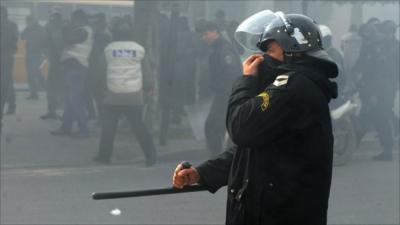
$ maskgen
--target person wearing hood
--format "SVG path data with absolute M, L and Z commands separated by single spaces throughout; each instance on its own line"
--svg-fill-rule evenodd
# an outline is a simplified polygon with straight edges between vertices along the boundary
M 205 186 L 210 192 L 214 193 L 223 186 L 228 186 L 226 224 L 315 224 L 327 224 L 327 213 L 332 174 L 333 138 L 329 106 L 330 100 L 337 97 L 337 84 L 329 80 L 337 77 L 338 67 L 323 49 L 321 37 L 317 24 L 305 15 L 276 13 L 266 10 L 247 18 L 237 29 L 237 36 L 244 46 L 253 49 L 257 46 L 263 53 L 251 55 L 243 63 L 243 76 L 239 78 L 233 86 L 229 101 L 227 116 L 227 129 L 235 145 L 220 155 L 197 166 L 185 169 L 180 163 L 175 170 L 173 177 L 173 185 L 178 188 L 197 183 Z M 246 38 L 238 37 L 243 34 L 253 35 Z

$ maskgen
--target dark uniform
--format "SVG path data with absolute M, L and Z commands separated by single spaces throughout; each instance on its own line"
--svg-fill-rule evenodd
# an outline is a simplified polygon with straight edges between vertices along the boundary
M 359 115 L 356 119 L 356 131 L 358 144 L 360 143 L 365 134 L 369 131 L 371 124 L 376 131 L 381 144 L 383 148 L 383 154 L 373 158 L 379 160 L 392 160 L 393 136 L 391 126 L 391 121 L 393 113 L 392 110 L 395 94 L 396 83 L 398 83 L 398 77 L 399 45 L 396 39 L 377 39 L 373 40 L 363 39 L 364 43 L 361 52 L 360 57 L 355 67 L 355 71 L 363 73 L 358 85 L 361 100 L 363 104 Z
M 46 95 L 47 99 L 47 113 L 41 116 L 41 119 L 53 119 L 57 118 L 56 110 L 63 104 L 66 90 L 65 89 L 65 85 L 63 79 L 60 59 L 63 51 L 64 43 L 64 23 L 62 17 L 60 13 L 53 13 L 45 27 L 45 47 L 46 55 L 48 59 L 49 63 L 49 69 L 47 79 L 47 91 Z
M 159 141 L 161 145 L 166 145 L 168 141 L 168 132 L 171 120 L 171 112 L 172 114 L 176 104 L 174 97 L 175 97 L 171 91 L 174 87 L 176 82 L 175 72 L 175 64 L 177 60 L 177 53 L 178 27 L 180 18 L 178 12 L 172 13 L 170 18 L 164 15 L 161 16 L 160 21 L 160 35 L 161 47 L 160 45 L 159 79 L 158 83 L 159 87 L 159 94 L 158 99 L 160 106 L 161 117 L 160 126 L 160 130 Z
M 331 179 L 333 139 L 328 103 L 335 93 L 334 89 L 330 87 L 327 74 L 308 67 L 309 71 L 290 71 L 286 80 L 285 75 L 282 81 L 277 80 L 262 93 L 257 93 L 257 79 L 253 77 L 241 77 L 235 84 L 229 102 L 227 122 L 228 131 L 232 139 L 237 146 L 225 152 L 215 159 L 200 165 L 197 169 L 203 179 L 202 183 L 208 186 L 210 191 L 214 192 L 224 185 L 228 185 L 227 224 L 326 224 L 326 219 Z
M 223 139 L 225 134 L 225 129 L 224 125 L 225 123 L 227 103 L 233 82 L 240 75 L 241 67 L 241 62 L 231 43 L 230 43 L 221 36 L 211 45 L 212 50 L 209 58 L 210 82 L 210 88 L 213 98 L 213 102 L 205 124 L 205 135 L 208 148 L 213 155 L 219 154 L 222 150 Z
M 286 60 L 279 67 L 281 73 L 260 91 L 259 86 L 262 76 L 244 76 L 238 79 L 234 85 L 229 101 L 227 117 L 227 129 L 233 141 L 236 145 L 214 159 L 207 161 L 196 168 L 200 176 L 200 183 L 206 186 L 210 192 L 215 192 L 223 186 L 228 185 L 228 194 L 226 224 L 283 224 L 326 224 L 332 172 L 333 140 L 330 113 L 328 103 L 333 98 L 337 98 L 337 84 L 328 80 L 337 76 L 338 70 L 336 64 L 328 58 L 323 50 L 316 48 L 317 53 L 296 61 Z M 294 15 L 290 18 L 294 21 L 307 22 L 304 26 L 296 24 L 306 30 L 301 33 L 307 33 L 311 36 L 319 36 L 319 33 L 309 18 L 298 15 Z M 320 41 L 316 39 L 307 43 L 314 44 Z M 312 26 L 312 30 L 307 30 L 306 26 Z M 267 10 L 267 16 L 272 17 Z

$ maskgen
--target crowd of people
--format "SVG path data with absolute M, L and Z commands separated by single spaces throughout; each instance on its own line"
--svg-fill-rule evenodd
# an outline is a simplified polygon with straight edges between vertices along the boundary
M 205 122 L 205 134 L 207 146 L 211 156 L 222 152 L 225 135 L 225 115 L 232 84 L 241 73 L 241 56 L 245 51 L 233 38 L 238 23 L 234 21 L 227 21 L 223 10 L 217 11 L 214 21 L 198 20 L 192 27 L 185 16 L 180 15 L 178 8 L 173 7 L 168 15 L 159 14 L 157 59 L 156 68 L 150 68 L 148 53 L 155 49 L 144 49 L 144 43 L 135 42 L 135 27 L 131 16 L 113 17 L 108 21 L 106 15 L 102 13 L 90 15 L 79 9 L 72 13 L 69 19 L 64 18 L 60 8 L 53 8 L 46 24 L 42 26 L 33 14 L 26 18 L 26 28 L 19 35 L 17 25 L 7 18 L 7 8 L 1 7 L 2 20 L 1 33 L 2 37 L 1 66 L 1 116 L 7 104 L 7 114 L 14 114 L 16 110 L 15 94 L 12 72 L 18 39 L 26 41 L 26 68 L 30 94 L 27 100 L 37 100 L 39 90 L 46 89 L 47 107 L 45 114 L 39 117 L 44 120 L 52 119 L 63 121 L 58 129 L 51 132 L 52 135 L 79 138 L 87 138 L 92 136 L 87 122 L 94 119 L 102 128 L 98 155 L 93 159 L 102 163 L 111 163 L 113 144 L 120 115 L 125 116 L 137 138 L 146 158 L 146 165 L 151 166 L 156 162 L 155 130 L 158 130 L 158 143 L 162 146 L 168 144 L 170 125 L 181 123 L 183 117 L 187 115 L 184 106 L 193 104 L 204 99 L 212 99 L 211 109 Z M 378 134 L 384 150 L 376 159 L 388 160 L 392 158 L 393 137 L 392 131 L 398 135 L 397 126 L 391 126 L 399 122 L 392 110 L 399 79 L 399 43 L 395 36 L 398 26 L 392 21 L 383 21 L 373 18 L 359 27 L 352 25 L 347 33 L 342 37 L 340 51 L 332 46 L 332 31 L 326 26 L 320 26 L 325 49 L 339 66 L 339 99 L 336 104 L 353 92 L 359 92 L 363 103 L 362 112 L 354 119 L 359 142 L 372 123 Z M 49 66 L 46 81 L 43 77 L 41 68 L 44 60 Z M 155 71 L 156 76 L 152 76 L 149 70 Z M 73 129 L 76 121 L 78 130 Z
M 394 21 L 389 20 L 381 21 L 376 18 L 371 18 L 366 23 L 359 26 L 352 24 L 347 32 L 340 39 L 340 49 L 333 47 L 333 39 L 334 35 L 331 29 L 325 25 L 319 25 L 322 37 L 323 45 L 327 53 L 335 62 L 338 66 L 339 74 L 337 79 L 339 96 L 336 100 L 332 101 L 330 105 L 332 109 L 338 108 L 346 101 L 350 99 L 356 94 L 359 96 L 362 104 L 360 112 L 353 116 L 352 119 L 355 131 L 357 145 L 359 145 L 362 139 L 368 131 L 376 131 L 380 142 L 383 148 L 383 153 L 373 158 L 377 160 L 393 160 L 392 151 L 395 139 L 399 137 L 399 117 L 395 115 L 399 110 L 395 108 L 398 101 L 399 89 L 399 41 L 396 37 L 398 26 Z
M 240 61 L 239 54 L 243 53 L 243 49 L 235 43 L 233 37 L 235 22 L 226 21 L 223 10 L 217 12 L 215 21 L 201 20 L 191 27 L 186 17 L 180 15 L 179 10 L 173 7 L 169 15 L 159 14 L 158 48 L 150 49 L 145 49 L 145 44 L 136 42 L 133 18 L 129 15 L 113 17 L 108 21 L 106 14 L 100 13 L 91 15 L 80 9 L 73 12 L 69 18 L 64 18 L 60 8 L 52 8 L 48 21 L 42 26 L 34 15 L 29 15 L 26 19 L 26 27 L 19 35 L 16 24 L 8 18 L 6 8 L 2 7 L 2 16 L 6 22 L 2 24 L 2 35 L 7 34 L 2 45 L 10 48 L 2 51 L 2 70 L 2 109 L 7 108 L 7 114 L 14 114 L 16 109 L 13 76 L 14 57 L 16 53 L 18 39 L 26 42 L 26 66 L 29 95 L 25 98 L 33 102 L 39 98 L 38 92 L 45 88 L 47 100 L 47 110 L 39 119 L 46 120 L 61 120 L 60 128 L 49 133 L 55 136 L 78 138 L 88 138 L 92 135 L 88 123 L 93 119 L 101 129 L 99 153 L 92 159 L 102 163 L 110 163 L 119 118 L 123 115 L 130 125 L 144 153 L 147 167 L 155 164 L 156 156 L 155 134 L 159 134 L 158 141 L 161 146 L 168 144 L 170 124 L 180 124 L 186 114 L 184 106 L 191 105 L 202 99 L 209 99 L 213 102 L 205 126 L 205 136 L 210 154 L 215 155 L 222 151 L 225 136 L 224 115 L 231 84 L 236 77 L 240 75 Z M 149 56 L 154 49 L 157 51 L 157 68 L 151 68 Z M 42 68 L 45 63 L 49 64 L 45 81 Z
M 381 21 L 376 18 L 370 18 L 367 23 L 363 24 L 359 27 L 358 33 L 361 38 L 361 44 L 359 56 L 351 68 L 351 73 L 355 79 L 355 86 L 359 93 L 363 106 L 357 119 L 356 126 L 357 141 L 359 143 L 371 126 L 377 133 L 381 144 L 383 148 L 383 152 L 375 157 L 376 160 L 393 160 L 392 151 L 394 144 L 394 136 L 398 136 L 399 122 L 399 118 L 395 116 L 394 108 L 395 96 L 399 94 L 399 41 L 396 37 L 398 26 L 392 20 Z

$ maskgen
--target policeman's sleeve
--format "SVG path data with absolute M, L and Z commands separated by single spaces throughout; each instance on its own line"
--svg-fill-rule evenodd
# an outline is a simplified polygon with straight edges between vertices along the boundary
M 234 146 L 219 155 L 215 158 L 207 161 L 203 163 L 196 167 L 196 169 L 200 175 L 200 179 L 199 184 L 206 186 L 211 193 L 215 193 L 220 188 L 227 185 L 228 181 L 229 173 L 234 154 L 237 150 L 238 146 Z
M 273 85 L 268 86 L 266 90 L 261 93 L 257 93 L 257 78 L 250 76 L 243 76 L 238 79 L 234 85 L 229 101 L 227 117 L 227 129 L 234 143 L 242 147 L 256 147 L 272 140 L 283 133 L 285 129 L 291 122 L 291 117 L 293 117 L 292 108 L 290 102 L 292 97 L 288 88 L 284 84 L 277 87 Z

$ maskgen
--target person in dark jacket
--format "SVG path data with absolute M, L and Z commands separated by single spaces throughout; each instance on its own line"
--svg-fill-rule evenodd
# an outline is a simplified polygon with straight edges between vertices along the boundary
M 47 85 L 46 89 L 47 107 L 47 112 L 39 117 L 43 120 L 52 119 L 57 119 L 61 117 L 57 113 L 57 109 L 64 103 L 63 98 L 65 94 L 65 86 L 62 78 L 61 57 L 63 51 L 64 45 L 64 31 L 65 27 L 64 20 L 58 8 L 53 8 L 51 14 L 47 23 L 45 27 L 45 54 L 47 58 L 49 66 L 48 76 L 46 81 Z
M 243 62 L 243 75 L 235 82 L 229 101 L 227 117 L 227 128 L 235 146 L 211 160 L 207 161 L 196 167 L 183 169 L 182 165 L 178 165 L 173 176 L 173 185 L 178 188 L 195 183 L 200 183 L 213 193 L 223 186 L 228 185 L 226 224 L 249 224 L 253 225 L 262 224 L 326 224 L 328 204 L 332 172 L 333 138 L 328 102 L 337 96 L 337 84 L 329 80 L 336 77 L 338 72 L 337 66 L 322 48 L 321 37 L 316 23 L 304 15 L 276 13 L 266 10 L 253 15 L 243 22 L 237 29 L 238 35 L 249 33 L 249 38 L 241 40 L 259 40 L 256 42 L 246 41 L 245 47 L 255 49 L 255 43 L 265 55 L 258 54 L 252 55 Z
M 93 37 L 93 47 L 89 57 L 88 81 L 87 83 L 88 87 L 87 89 L 88 93 L 87 95 L 89 103 L 88 109 L 90 109 L 91 103 L 95 102 L 96 109 L 88 110 L 89 117 L 95 117 L 96 111 L 99 118 L 101 114 L 101 106 L 104 94 L 105 87 L 106 73 L 106 66 L 100 59 L 104 52 L 105 47 L 111 42 L 111 35 L 107 28 L 107 22 L 105 14 L 101 13 L 93 15 L 93 20 L 92 25 L 94 34 Z
M 222 150 L 225 133 L 224 122 L 225 124 L 226 109 L 230 91 L 231 90 L 231 86 L 236 78 L 240 76 L 240 59 L 233 45 L 222 36 L 217 25 L 213 22 L 205 21 L 195 29 L 202 35 L 202 39 L 208 44 L 211 50 L 209 58 L 209 77 L 210 85 L 209 89 L 211 93 L 212 101 L 211 108 L 206 120 L 205 127 L 205 136 L 208 149 L 213 156 L 219 154 Z
M 23 31 L 21 35 L 22 40 L 26 41 L 26 68 L 29 88 L 30 90 L 30 96 L 26 98 L 29 100 L 38 100 L 38 90 L 40 87 L 44 87 L 44 79 L 40 68 L 42 61 L 42 56 L 44 52 L 45 34 L 45 30 L 39 23 L 36 17 L 30 15 L 26 17 L 27 27 Z
M 396 25 L 389 26 L 387 31 L 382 24 L 375 24 L 373 22 L 362 25 L 363 47 L 354 71 L 361 72 L 362 76 L 358 83 L 358 88 L 363 106 L 360 111 L 360 113 L 355 119 L 355 128 L 358 145 L 369 130 L 371 126 L 377 133 L 378 137 L 383 149 L 383 152 L 373 157 L 374 160 L 383 161 L 393 161 L 393 155 L 392 151 L 394 142 L 393 137 L 391 124 L 393 115 L 392 110 L 395 94 L 396 84 L 398 84 L 399 69 L 398 65 L 399 57 L 399 44 L 395 37 L 396 29 Z
M 160 125 L 159 144 L 164 146 L 168 144 L 168 133 L 174 108 L 176 104 L 174 97 L 176 96 L 171 91 L 176 85 L 177 80 L 176 73 L 176 67 L 178 44 L 178 35 L 179 23 L 181 19 L 179 9 L 179 5 L 173 3 L 170 17 L 162 15 L 160 19 L 160 53 L 158 86 L 159 92 L 158 98 L 160 110 Z
M 1 27 L 0 25 L 1 30 L 0 35 L 1 35 L 0 42 L 1 46 L 0 47 L 0 69 L 1 87 L 1 91 L 0 124 L 3 114 L 3 109 L 6 102 L 8 102 L 8 109 L 8 113 L 15 111 L 15 95 L 13 85 L 13 76 L 14 56 L 17 50 L 18 33 L 18 29 L 17 24 L 9 20 L 8 15 L 7 9 L 1 5 Z M 12 99 L 14 96 L 14 103 L 9 101 L 10 94 Z M 0 133 L 1 131 L 1 123 L 0 125 Z

